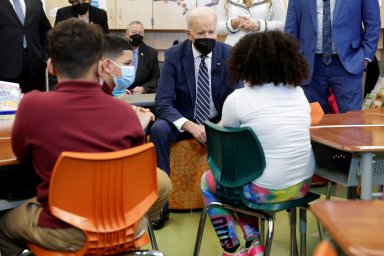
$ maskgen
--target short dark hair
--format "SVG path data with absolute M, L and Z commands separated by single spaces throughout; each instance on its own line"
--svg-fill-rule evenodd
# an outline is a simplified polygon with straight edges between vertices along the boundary
M 250 83 L 250 86 L 261 85 L 268 83 L 280 84 L 296 86 L 300 85 L 304 80 L 309 78 L 309 67 L 305 59 L 299 50 L 299 44 L 296 39 L 289 35 L 279 31 L 269 31 L 261 33 L 252 33 L 243 37 L 233 48 L 227 64 L 228 66 L 231 82 L 235 83 L 244 80 Z
M 87 23 L 79 19 L 74 18 L 70 18 L 59 23 L 50 31 L 48 36 L 49 42 L 49 53 L 55 71 L 69 78 L 74 79 L 81 77 L 86 74 L 89 70 L 97 61 L 101 59 L 103 46 L 104 36 L 102 31 L 99 26 Z
M 132 50 L 132 47 L 128 40 L 116 35 L 108 34 L 110 35 L 105 35 L 103 54 L 103 59 L 106 58 L 115 59 L 122 55 L 124 50 Z

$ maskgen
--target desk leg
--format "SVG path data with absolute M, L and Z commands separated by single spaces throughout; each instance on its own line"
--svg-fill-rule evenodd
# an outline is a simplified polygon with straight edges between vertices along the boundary
M 362 155 L 360 170 L 361 172 L 361 199 L 366 200 L 371 200 L 372 196 L 372 183 L 373 179 L 372 166 L 373 154 L 370 152 L 363 152 Z

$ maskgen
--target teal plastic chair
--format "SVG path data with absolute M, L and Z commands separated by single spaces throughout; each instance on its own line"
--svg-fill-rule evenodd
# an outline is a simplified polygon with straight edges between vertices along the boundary
M 260 228 L 265 248 L 265 255 L 270 255 L 271 248 L 274 230 L 274 222 L 273 217 L 276 212 L 285 210 L 288 211 L 290 217 L 291 237 L 291 255 L 298 255 L 296 236 L 296 207 L 300 208 L 300 224 L 299 228 L 301 236 L 301 255 L 306 255 L 306 211 L 309 203 L 319 198 L 319 195 L 312 193 L 308 193 L 304 198 L 280 203 L 261 204 L 249 203 L 242 192 L 242 187 L 246 184 L 256 179 L 261 176 L 266 166 L 263 148 L 254 132 L 249 128 L 225 128 L 207 121 L 205 125 L 207 140 L 207 154 L 208 164 L 212 172 L 217 184 L 217 192 L 221 202 L 213 202 L 205 206 L 201 214 L 199 226 L 194 251 L 194 256 L 198 256 L 200 250 L 204 229 L 207 212 L 210 208 L 219 207 L 246 214 L 260 218 L 268 223 L 266 237 L 264 234 L 262 224 Z

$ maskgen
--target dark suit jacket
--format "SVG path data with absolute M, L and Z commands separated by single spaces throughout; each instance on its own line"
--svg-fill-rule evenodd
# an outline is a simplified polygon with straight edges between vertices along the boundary
M 109 34 L 108 20 L 106 11 L 103 10 L 93 6 L 90 6 L 89 11 L 89 22 L 95 24 L 97 24 L 101 26 L 105 34 Z M 78 19 L 78 15 L 71 6 L 69 6 L 58 9 L 56 16 L 55 23 L 55 25 L 59 22 L 67 19 L 73 17 Z
M 158 52 L 153 48 L 143 43 L 139 46 L 138 57 L 138 65 L 134 82 L 130 88 L 131 89 L 137 86 L 144 86 L 144 93 L 155 93 L 157 88 L 160 73 L 158 61 Z
M 25 1 L 26 7 L 26 11 L 24 25 L 22 24 L 16 14 L 14 9 L 9 0 L 0 0 L 0 33 L 1 37 L 0 42 L 0 77 L 8 79 L 17 79 L 20 75 L 22 70 L 23 56 L 23 38 L 25 33 L 27 44 L 27 54 L 30 71 L 34 74 L 44 73 L 46 65 L 45 62 L 47 58 L 47 33 L 52 28 L 45 14 L 41 0 L 31 0 Z
M 377 0 L 355 0 L 351 1 L 345 0 L 337 0 L 335 4 L 332 25 L 332 38 L 336 46 L 337 52 L 345 69 L 352 74 L 358 74 L 363 71 L 365 64 L 365 58 L 373 60 L 379 39 L 380 29 L 380 10 Z M 315 51 L 316 47 L 318 29 L 317 18 L 317 6 L 315 0 L 290 0 L 288 6 L 287 17 L 285 27 L 285 31 L 299 39 L 300 41 L 302 53 L 309 63 L 311 72 L 313 71 Z
M 155 103 L 155 110 L 158 117 L 165 120 L 172 122 L 184 117 L 190 120 L 194 120 L 196 93 L 195 69 L 192 48 L 192 42 L 186 39 L 183 43 L 173 46 L 165 52 L 165 60 L 159 81 Z M 227 80 L 228 74 L 226 67 L 226 62 L 232 48 L 228 45 L 217 41 L 212 54 L 211 69 L 211 85 L 212 97 L 215 107 L 219 114 L 219 119 L 221 116 L 223 103 L 228 95 L 236 88 L 242 87 L 244 84 L 238 84 L 230 87 Z

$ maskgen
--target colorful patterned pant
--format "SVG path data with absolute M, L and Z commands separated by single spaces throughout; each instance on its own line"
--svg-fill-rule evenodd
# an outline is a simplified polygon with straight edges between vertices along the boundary
M 211 208 L 208 213 L 216 233 L 224 250 L 228 248 L 237 247 L 240 242 L 236 232 L 235 219 L 236 219 L 243 232 L 245 241 L 251 241 L 259 236 L 258 223 L 258 218 L 253 217 L 238 213 L 235 213 L 229 210 L 220 208 Z M 308 193 L 311 183 L 311 178 L 284 189 L 275 190 L 271 189 L 266 189 L 251 183 L 246 184 L 243 188 L 244 194 L 248 201 L 254 203 L 277 203 L 302 198 Z M 206 171 L 202 177 L 201 186 L 203 196 L 204 204 L 207 205 L 212 202 L 220 202 L 216 192 L 216 183 L 212 174 L 211 171 Z

